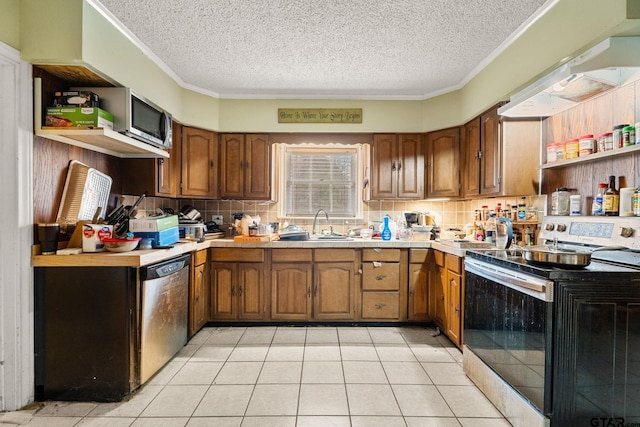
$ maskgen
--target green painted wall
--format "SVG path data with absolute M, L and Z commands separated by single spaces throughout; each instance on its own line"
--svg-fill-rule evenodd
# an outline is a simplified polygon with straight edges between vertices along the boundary
M 20 16 L 19 11 L 19 0 L 0 0 L 0 20 L 0 41 L 2 41 L 6 44 L 16 49 L 19 49 L 19 21 L 17 18 Z
M 640 35 L 640 21 L 627 19 L 628 5 L 635 4 L 640 0 L 560 0 L 542 17 L 528 28 L 525 33 L 460 90 L 421 101 L 230 99 L 220 99 L 183 88 L 147 57 L 84 0 L 0 0 L 14 16 L 19 8 L 20 24 L 18 29 L 11 18 L 1 17 L 0 22 L 10 21 L 8 29 L 0 30 L 0 40 L 12 45 L 16 44 L 15 32 L 19 32 L 19 44 L 23 59 L 34 63 L 83 64 L 123 86 L 128 86 L 172 112 L 175 118 L 185 124 L 221 131 L 270 132 L 420 132 L 460 125 L 546 73 L 580 51 L 611 35 Z M 363 108 L 363 124 L 277 124 L 277 108 Z M 78 22 L 77 26 L 61 26 L 59 22 Z

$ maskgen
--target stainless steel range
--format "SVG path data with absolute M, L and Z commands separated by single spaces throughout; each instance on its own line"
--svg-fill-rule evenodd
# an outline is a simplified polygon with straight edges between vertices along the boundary
M 640 218 L 618 217 L 550 217 L 543 218 L 539 239 L 546 246 L 538 249 L 563 254 L 587 254 L 588 265 L 532 262 L 522 248 L 511 250 L 483 250 L 469 251 L 465 260 L 464 354 L 464 371 L 488 396 L 514 426 L 598 426 L 640 423 Z M 612 245 L 622 245 L 629 249 L 591 252 L 595 249 Z

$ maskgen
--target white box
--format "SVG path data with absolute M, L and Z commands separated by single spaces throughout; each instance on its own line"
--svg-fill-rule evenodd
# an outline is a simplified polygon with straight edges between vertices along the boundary
M 101 240 L 105 238 L 111 238 L 113 235 L 113 225 L 99 224 L 84 224 L 82 232 L 83 252 L 98 252 L 105 251 L 104 243 Z

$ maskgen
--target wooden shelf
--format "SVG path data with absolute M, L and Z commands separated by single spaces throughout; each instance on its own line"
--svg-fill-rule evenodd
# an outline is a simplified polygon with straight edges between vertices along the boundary
M 37 77 L 34 81 L 34 130 L 36 135 L 86 149 L 122 158 L 169 158 L 169 152 L 126 136 L 109 129 L 96 128 L 92 129 L 82 128 L 52 128 L 42 127 L 42 92 L 41 79 Z
M 640 145 L 635 145 L 633 146 L 625 147 L 614 150 L 605 151 L 596 153 L 581 157 L 537 166 L 539 170 L 564 167 L 574 165 L 580 163 L 585 163 L 605 159 L 605 158 L 621 156 L 640 152 Z
M 90 150 L 122 158 L 169 158 L 169 153 L 163 150 L 113 131 L 109 129 L 89 129 L 49 128 L 36 129 L 34 134 L 64 143 L 81 147 Z

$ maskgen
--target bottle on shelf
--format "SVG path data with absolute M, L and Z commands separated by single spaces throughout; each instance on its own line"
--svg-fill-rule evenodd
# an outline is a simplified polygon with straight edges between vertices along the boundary
M 517 222 L 525 222 L 526 220 L 526 211 L 527 207 L 526 198 L 525 196 L 522 196 L 517 208 Z
M 596 194 L 593 199 L 591 214 L 595 216 L 600 216 L 604 215 L 603 206 L 603 198 L 607 187 L 607 183 L 599 183 L 598 188 Z
M 495 237 L 497 233 L 496 213 L 491 214 L 485 225 L 485 241 L 494 244 L 495 242 Z
M 609 216 L 617 216 L 619 213 L 619 193 L 616 189 L 615 180 L 615 176 L 609 176 L 609 184 L 603 196 L 603 207 L 604 215 Z

